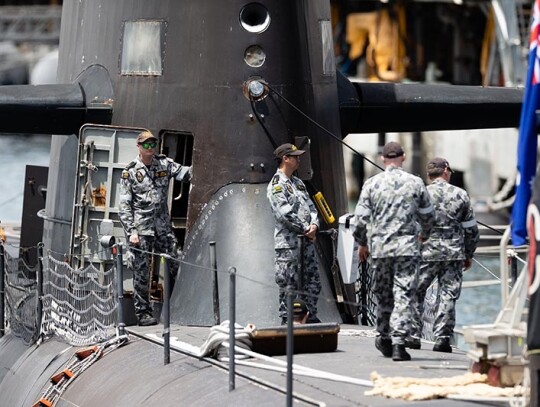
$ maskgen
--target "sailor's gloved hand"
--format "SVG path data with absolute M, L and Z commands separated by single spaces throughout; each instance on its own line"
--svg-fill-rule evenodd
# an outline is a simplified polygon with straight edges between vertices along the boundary
M 318 228 L 315 224 L 311 224 L 308 230 L 305 234 L 306 237 L 311 241 L 315 241 L 316 235 Z
M 134 245 L 138 245 L 140 242 L 140 240 L 138 234 L 134 233 L 135 234 L 131 234 L 129 238 L 129 242 Z
M 358 248 L 358 254 L 360 262 L 366 262 L 369 256 L 369 251 L 368 246 L 361 246 L 361 244 Z

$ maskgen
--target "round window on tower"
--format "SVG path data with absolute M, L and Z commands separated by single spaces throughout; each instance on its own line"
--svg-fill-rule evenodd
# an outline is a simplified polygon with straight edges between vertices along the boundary
M 240 22 L 243 28 L 249 32 L 256 33 L 260 33 L 266 30 L 270 24 L 270 16 L 268 10 L 262 4 L 258 3 L 249 3 L 241 9 L 239 19 L 240 17 Z
M 257 45 L 252 45 L 246 49 L 244 55 L 244 59 L 247 64 L 252 67 L 259 67 L 263 65 L 267 56 L 261 47 Z

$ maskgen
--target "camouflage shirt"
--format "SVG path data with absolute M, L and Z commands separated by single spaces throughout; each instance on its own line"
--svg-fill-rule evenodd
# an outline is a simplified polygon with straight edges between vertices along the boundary
M 282 172 L 278 169 L 267 188 L 267 196 L 270 202 L 274 217 L 276 222 L 274 234 L 275 242 L 275 248 L 296 248 L 297 244 L 297 234 L 303 234 L 308 231 L 310 225 L 315 224 L 319 228 L 318 214 L 315 206 L 311 200 L 304 184 L 300 179 L 294 176 L 290 179 Z
M 354 235 L 360 245 L 366 246 L 368 241 L 367 234 L 367 226 L 371 224 L 371 244 L 370 253 L 373 258 L 409 256 L 420 256 L 420 247 L 419 236 L 425 239 L 429 236 L 434 219 L 434 214 L 427 190 L 422 180 L 418 177 L 408 173 L 401 168 L 392 165 L 387 167 L 385 171 L 372 177 L 366 181 L 362 189 L 358 203 L 355 210 L 356 220 L 356 228 Z
M 120 191 L 119 216 L 125 232 L 128 237 L 134 233 L 141 235 L 151 235 L 166 233 L 171 230 L 171 225 L 167 202 L 170 177 L 185 182 L 191 181 L 191 167 L 180 165 L 164 155 L 153 156 L 151 164 L 147 167 L 137 156 L 122 172 Z
M 422 249 L 422 256 L 424 261 L 441 261 L 471 259 L 476 249 L 479 239 L 479 232 L 468 194 L 462 189 L 448 183 L 444 179 L 437 178 L 427 187 L 433 205 L 435 209 L 435 224 L 428 241 L 424 242 Z

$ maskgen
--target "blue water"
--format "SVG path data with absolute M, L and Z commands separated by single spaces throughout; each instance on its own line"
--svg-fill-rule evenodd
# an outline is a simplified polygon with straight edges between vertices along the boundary
M 501 309 L 501 286 L 499 284 L 480 287 L 464 287 L 458 300 L 456 306 L 456 332 L 458 332 L 465 326 L 486 324 L 490 324 L 494 323 Z M 489 272 L 484 269 L 478 264 L 474 263 L 473 267 L 464 274 L 464 282 L 468 281 L 487 280 L 499 280 L 500 275 L 499 266 L 499 254 L 494 254 L 486 255 L 478 254 L 474 258 L 490 271 Z M 464 342 L 464 338 L 460 335 L 456 335 L 457 346 L 461 349 L 465 350 L 469 349 L 470 345 Z M 518 261 L 518 273 L 524 272 L 522 263 Z M 522 255 L 523 260 L 526 257 Z
M 10 222 L 15 222 L 20 223 L 22 218 L 23 197 L 25 180 L 25 173 L 26 165 L 49 166 L 49 155 L 50 151 L 51 137 L 47 135 L 6 135 L 0 133 L 0 192 L 0 221 L 5 223 Z
M 493 323 L 501 307 L 501 290 L 500 285 L 490 285 L 488 286 L 463 288 L 460 297 L 457 302 L 456 309 L 456 326 L 460 327 L 464 325 L 481 324 Z M 474 261 L 472 267 L 464 273 L 463 281 L 492 280 L 499 279 L 499 253 L 486 255 L 476 254 L 475 259 L 495 275 L 492 275 L 478 264 Z

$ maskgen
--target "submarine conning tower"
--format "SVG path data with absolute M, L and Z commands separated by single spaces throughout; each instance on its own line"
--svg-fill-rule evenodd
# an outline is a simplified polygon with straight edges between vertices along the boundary
M 188 146 L 184 153 L 194 167 L 185 222 L 187 227 L 181 271 L 173 293 L 171 316 L 173 322 L 204 325 L 213 324 L 211 285 L 208 242 L 216 241 L 218 270 L 236 267 L 239 278 L 237 305 L 238 322 L 277 323 L 277 287 L 274 281 L 273 260 L 273 220 L 266 196 L 266 186 L 277 168 L 272 153 L 278 144 L 310 138 L 310 167 L 302 169 L 304 178 L 311 178 L 314 185 L 324 193 L 331 208 L 338 214 L 346 211 L 345 183 L 341 145 L 331 140 L 284 101 L 281 95 L 324 127 L 337 134 L 340 128 L 329 2 L 325 0 L 256 2 L 205 0 L 195 2 L 121 0 L 113 2 L 91 2 L 65 1 L 63 6 L 58 76 L 59 83 L 69 83 L 90 66 L 98 64 L 108 71 L 114 90 L 114 107 L 111 125 L 148 128 L 164 140 L 176 139 Z M 50 221 L 45 222 L 44 241 L 46 247 L 62 253 L 70 244 L 74 183 L 72 174 L 76 174 L 77 136 L 53 136 L 53 138 L 46 211 Z M 255 79 L 274 89 L 256 100 L 249 95 L 248 84 Z M 336 304 L 321 301 L 321 319 L 339 320 Z M 220 273 L 220 302 L 225 313 L 227 302 L 227 275 Z M 332 291 L 326 280 L 324 294 L 332 298 Z

